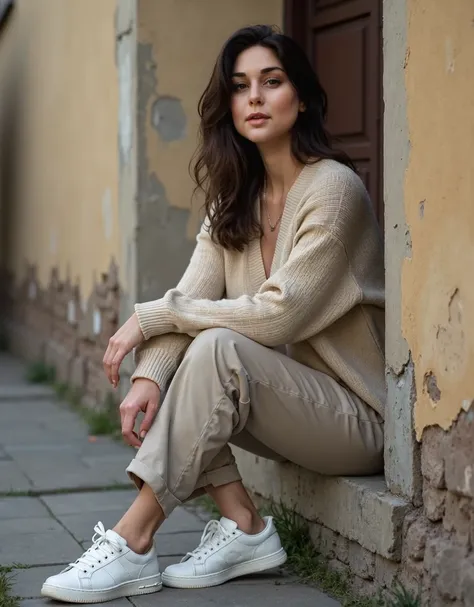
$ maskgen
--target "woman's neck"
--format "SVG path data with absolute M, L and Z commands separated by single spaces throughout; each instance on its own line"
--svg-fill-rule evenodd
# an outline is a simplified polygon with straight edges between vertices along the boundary
M 287 145 L 271 146 L 265 146 L 260 149 L 266 172 L 266 184 L 268 197 L 275 201 L 281 200 L 287 194 L 303 167 L 301 163 L 296 160 L 291 152 L 291 145 L 289 141 Z

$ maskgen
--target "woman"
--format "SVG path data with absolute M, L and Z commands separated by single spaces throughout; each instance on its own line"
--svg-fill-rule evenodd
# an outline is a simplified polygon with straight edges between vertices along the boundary
M 384 274 L 381 237 L 368 195 L 346 155 L 331 149 L 323 124 L 327 99 L 305 55 L 291 39 L 264 25 L 241 29 L 225 43 L 200 104 L 202 142 L 195 170 L 196 182 L 204 189 L 207 215 L 191 260 L 180 284 L 159 300 L 135 305 L 135 313 L 111 339 L 103 361 L 107 375 L 115 387 L 119 382 L 119 367 L 125 355 L 138 345 L 132 387 L 120 408 L 124 438 L 139 449 L 127 471 L 139 489 L 138 497 L 113 530 L 106 531 L 99 522 L 93 546 L 67 569 L 45 581 L 43 595 L 73 602 L 99 602 L 122 596 L 153 592 L 165 585 L 183 588 L 212 586 L 244 574 L 271 569 L 287 559 L 271 517 L 261 518 L 242 484 L 229 443 L 265 457 L 294 463 L 325 475 L 365 475 L 382 471 L 384 392 Z M 161 579 L 153 540 L 155 532 L 176 506 L 204 491 L 214 499 L 223 517 L 207 526 L 199 546 L 180 563 L 166 568 Z M 146 412 L 138 436 L 133 430 L 138 411 Z M 161 393 L 167 393 L 158 412 Z

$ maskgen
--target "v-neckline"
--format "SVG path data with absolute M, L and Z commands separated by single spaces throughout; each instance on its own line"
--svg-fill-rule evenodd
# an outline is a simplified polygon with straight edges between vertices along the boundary
M 270 272 L 268 278 L 266 274 L 261 244 L 261 237 L 255 240 L 259 261 L 259 280 L 262 279 L 258 288 L 274 274 L 274 266 L 280 250 L 281 246 L 283 228 L 288 222 L 289 207 L 288 200 L 291 194 L 300 182 L 302 176 L 308 165 L 304 165 L 288 191 L 285 199 L 285 203 L 282 216 L 281 215 L 280 225 L 273 255 L 270 266 Z M 257 217 L 259 224 L 261 220 L 261 206 L 259 198 L 257 201 Z

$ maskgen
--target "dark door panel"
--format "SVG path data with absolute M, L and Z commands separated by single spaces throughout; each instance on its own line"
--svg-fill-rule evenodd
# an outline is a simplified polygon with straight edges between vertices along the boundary
M 308 54 L 328 95 L 328 129 L 336 141 L 336 146 L 347 152 L 355 163 L 370 194 L 379 219 L 383 223 L 382 178 L 382 48 L 381 25 L 381 0 L 286 0 L 286 31 L 300 43 Z

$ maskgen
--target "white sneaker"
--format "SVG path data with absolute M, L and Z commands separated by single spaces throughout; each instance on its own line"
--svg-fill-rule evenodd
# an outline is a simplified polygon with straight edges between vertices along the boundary
M 162 574 L 163 585 L 178 588 L 200 588 L 218 585 L 236 577 L 264 571 L 281 565 L 286 561 L 287 556 L 274 525 L 272 517 L 265 517 L 266 526 L 263 531 L 255 535 L 248 535 L 239 530 L 236 523 L 226 518 L 210 521 L 206 526 L 199 545 L 194 551 L 188 553 L 180 563 L 167 567 Z
M 125 539 L 112 530 L 106 530 L 100 521 L 94 528 L 93 545 L 78 559 L 58 574 L 47 578 L 43 585 L 41 592 L 42 596 L 73 603 L 98 603 L 122 597 L 152 593 L 161 590 L 162 585 L 157 556 L 154 544 L 147 554 L 137 554 L 128 547 Z

